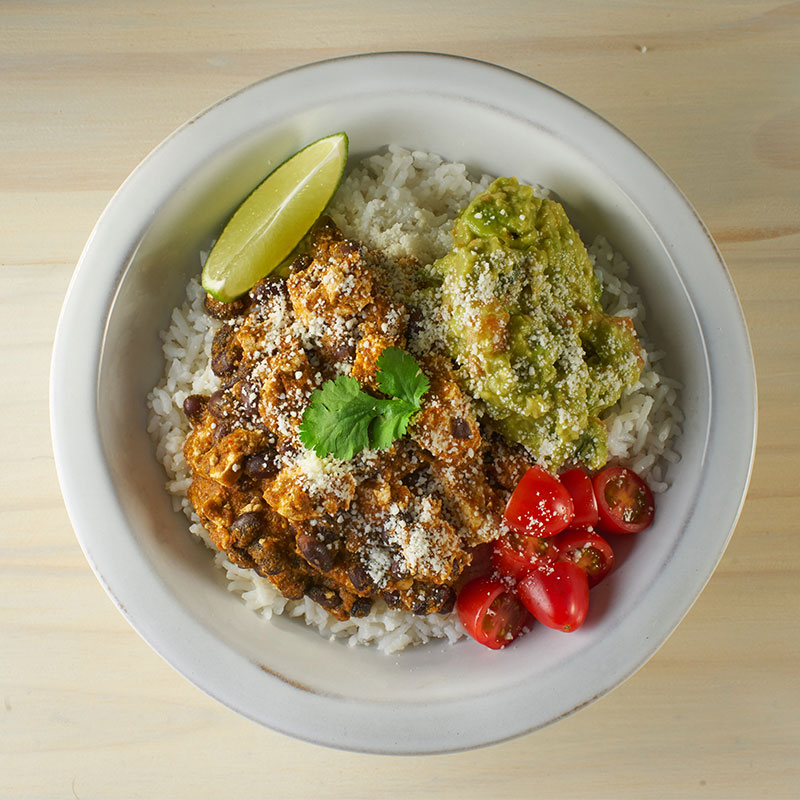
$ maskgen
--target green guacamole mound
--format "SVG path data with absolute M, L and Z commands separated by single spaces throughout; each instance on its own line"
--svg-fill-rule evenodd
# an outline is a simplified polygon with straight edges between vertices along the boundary
M 499 178 L 471 201 L 454 222 L 454 248 L 430 267 L 432 279 L 439 285 L 448 347 L 457 364 L 459 379 L 470 394 L 483 403 L 494 427 L 505 437 L 523 444 L 540 462 L 555 470 L 566 461 L 577 462 L 596 470 L 608 460 L 607 433 L 599 415 L 619 399 L 624 389 L 637 381 L 641 367 L 640 348 L 630 320 L 605 315 L 599 303 L 601 289 L 587 251 L 559 203 L 535 196 L 533 189 L 512 178 Z

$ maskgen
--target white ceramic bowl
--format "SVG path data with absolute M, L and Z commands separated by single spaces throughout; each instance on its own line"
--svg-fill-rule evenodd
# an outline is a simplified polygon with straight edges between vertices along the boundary
M 643 664 L 667 638 L 701 592 L 725 549 L 746 492 L 754 447 L 756 414 L 754 369 L 745 325 L 729 275 L 708 233 L 689 203 L 652 161 L 622 134 L 582 105 L 531 79 L 486 63 L 434 54 L 392 53 L 357 56 L 308 65 L 259 82 L 204 111 L 159 145 L 130 176 L 106 208 L 83 252 L 64 304 L 54 347 L 51 387 L 52 428 L 56 461 L 67 508 L 87 559 L 119 609 L 146 641 L 183 675 L 220 702 L 255 721 L 305 740 L 355 750 L 386 753 L 428 753 L 465 749 L 507 739 L 558 720 L 611 690 Z M 495 653 L 469 642 L 429 645 L 390 656 L 329 641 L 301 623 L 280 619 L 265 623 L 229 592 L 207 549 L 187 533 L 187 520 L 173 512 L 146 428 L 145 397 L 162 372 L 159 332 L 198 266 L 198 258 L 244 196 L 276 164 L 311 140 L 340 129 L 349 132 L 353 159 L 392 142 L 433 151 L 494 175 L 514 175 L 556 190 L 584 234 L 603 232 L 627 257 L 648 309 L 648 331 L 668 354 L 667 371 L 683 383 L 684 432 L 677 444 L 683 460 L 670 474 L 671 488 L 659 498 L 656 526 L 636 540 L 619 569 L 593 592 L 591 617 L 581 631 L 568 636 L 539 627 L 505 651 Z

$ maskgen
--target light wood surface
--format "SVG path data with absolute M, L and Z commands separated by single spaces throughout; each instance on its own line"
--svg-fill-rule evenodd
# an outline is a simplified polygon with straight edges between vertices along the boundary
M 398 797 L 509 798 L 787 798 L 800 796 L 800 525 L 799 482 L 800 304 L 800 4 L 773 2 L 511 2 L 191 2 L 3 2 L 0 6 L 0 340 L 3 344 L 2 455 L 0 462 L 0 798 L 394 798 Z M 477 752 L 428 758 L 389 758 L 343 753 L 295 741 L 252 724 L 208 699 L 165 664 L 130 628 L 105 595 L 81 553 L 64 510 L 53 464 L 48 424 L 48 368 L 58 311 L 79 253 L 104 205 L 137 162 L 178 125 L 230 91 L 285 68 L 333 55 L 391 49 L 444 51 L 489 60 L 534 76 L 592 107 L 629 135 L 672 175 L 702 215 L 724 254 L 749 324 L 759 380 L 760 414 L 758 449 L 749 495 L 729 549 L 705 591 L 673 636 L 645 667 L 612 694 L 547 730 Z

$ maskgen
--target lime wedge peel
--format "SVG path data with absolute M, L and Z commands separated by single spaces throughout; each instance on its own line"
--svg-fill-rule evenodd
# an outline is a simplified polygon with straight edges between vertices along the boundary
M 225 226 L 203 266 L 201 281 L 204 290 L 221 302 L 230 302 L 246 292 L 259 280 L 272 272 L 292 251 L 326 208 L 340 184 L 347 159 L 349 141 L 345 132 L 339 132 L 313 142 L 290 157 L 269 174 L 242 203 Z

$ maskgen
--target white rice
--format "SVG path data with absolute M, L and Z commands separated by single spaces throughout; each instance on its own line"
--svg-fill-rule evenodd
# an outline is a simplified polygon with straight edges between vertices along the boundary
M 286 600 L 269 581 L 252 571 L 235 566 L 212 545 L 185 495 L 192 478 L 182 452 L 189 425 L 181 408 L 188 394 L 210 394 L 220 386 L 210 367 L 210 346 L 219 323 L 208 317 L 203 308 L 204 293 L 196 279 L 189 283 L 185 304 L 173 311 L 170 327 L 161 334 L 165 364 L 165 375 L 148 397 L 150 416 L 148 430 L 155 443 L 157 457 L 164 467 L 174 507 L 188 516 L 191 530 L 215 551 L 215 561 L 226 571 L 229 590 L 240 594 L 247 607 L 269 619 L 273 613 L 297 617 L 331 638 L 345 638 L 350 645 L 375 644 L 380 651 L 390 653 L 437 638 L 455 642 L 465 634 L 455 614 L 419 616 L 389 608 L 379 600 L 367 617 L 339 621 L 310 599 Z M 327 212 L 345 234 L 385 253 L 391 260 L 410 255 L 425 265 L 449 251 L 453 219 L 475 194 L 489 186 L 490 176 L 472 177 L 464 165 L 445 162 L 437 155 L 390 146 L 387 152 L 365 159 L 347 175 Z M 643 346 L 645 363 L 639 380 L 606 415 L 611 460 L 625 463 L 642 476 L 656 493 L 667 489 L 667 467 L 680 459 L 673 447 L 683 418 L 678 405 L 679 384 L 661 373 L 660 366 L 664 353 L 653 348 L 644 329 L 645 309 L 635 287 L 628 283 L 628 264 L 600 237 L 588 249 L 604 289 L 602 303 L 607 312 L 632 318 Z

